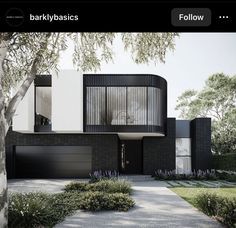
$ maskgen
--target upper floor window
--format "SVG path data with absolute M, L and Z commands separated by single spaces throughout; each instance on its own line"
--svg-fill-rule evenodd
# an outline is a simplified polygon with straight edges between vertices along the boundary
M 87 101 L 86 108 L 87 106 L 86 120 L 87 118 L 86 124 L 89 125 L 152 125 L 161 126 L 161 92 L 159 88 L 149 87 L 87 87 L 86 91 L 87 95 Z

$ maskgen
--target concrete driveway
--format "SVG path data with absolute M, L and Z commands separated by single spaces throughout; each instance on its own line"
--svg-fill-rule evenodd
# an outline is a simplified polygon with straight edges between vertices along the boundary
M 128 212 L 116 212 L 112 211 L 108 212 L 98 212 L 94 213 L 90 212 L 77 211 L 74 215 L 66 218 L 62 223 L 57 225 L 56 228 L 71 227 L 95 228 L 114 227 L 136 227 L 134 228 L 143 227 L 168 227 L 172 228 L 179 227 L 194 227 L 217 228 L 222 226 L 216 221 L 203 214 L 170 190 L 166 186 L 165 182 L 151 181 L 147 181 L 143 182 L 133 182 L 134 193 L 132 196 L 136 203 L 136 206 Z M 57 192 L 61 191 L 64 185 L 71 180 L 21 180 L 13 181 L 15 180 L 9 182 L 9 191 L 12 192 L 18 192 L 27 190 L 27 192 L 38 190 L 49 192 Z
M 18 193 L 25 192 L 23 193 L 34 192 L 38 192 L 57 193 L 62 192 L 65 185 L 74 180 L 71 179 L 12 179 L 8 180 L 8 192 L 11 193 Z

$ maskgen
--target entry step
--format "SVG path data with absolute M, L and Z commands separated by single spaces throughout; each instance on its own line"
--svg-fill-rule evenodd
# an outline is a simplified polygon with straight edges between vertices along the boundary
M 152 181 L 155 179 L 150 175 L 121 175 L 120 174 L 119 179 L 128 180 L 126 181 L 137 182 L 148 181 Z

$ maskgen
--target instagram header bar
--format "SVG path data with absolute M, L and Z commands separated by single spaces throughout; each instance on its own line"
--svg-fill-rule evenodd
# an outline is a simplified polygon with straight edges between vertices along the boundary
M 179 3 L 161 2 L 163 3 L 151 2 L 86 2 L 79 3 L 71 2 L 46 2 L 42 3 L 36 2 L 25 2 L 21 3 L 9 2 L 1 2 L 0 13 L 0 29 L 2 32 L 17 31 L 28 32 L 32 31 L 39 32 L 53 31 L 58 32 L 80 31 L 89 32 L 104 32 L 108 31 L 119 32 L 136 32 L 169 31 L 190 31 L 197 32 L 201 31 L 220 32 L 236 31 L 236 26 L 234 9 L 236 8 L 236 2 L 224 2 L 206 3 L 202 2 L 198 3 Z

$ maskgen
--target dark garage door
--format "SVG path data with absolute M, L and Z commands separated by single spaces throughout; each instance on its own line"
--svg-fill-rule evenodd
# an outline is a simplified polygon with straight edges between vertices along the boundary
M 86 146 L 16 146 L 15 149 L 16 154 L 15 167 L 15 174 L 17 178 L 55 178 L 84 177 L 88 177 L 88 175 L 91 171 L 92 163 L 92 147 Z

